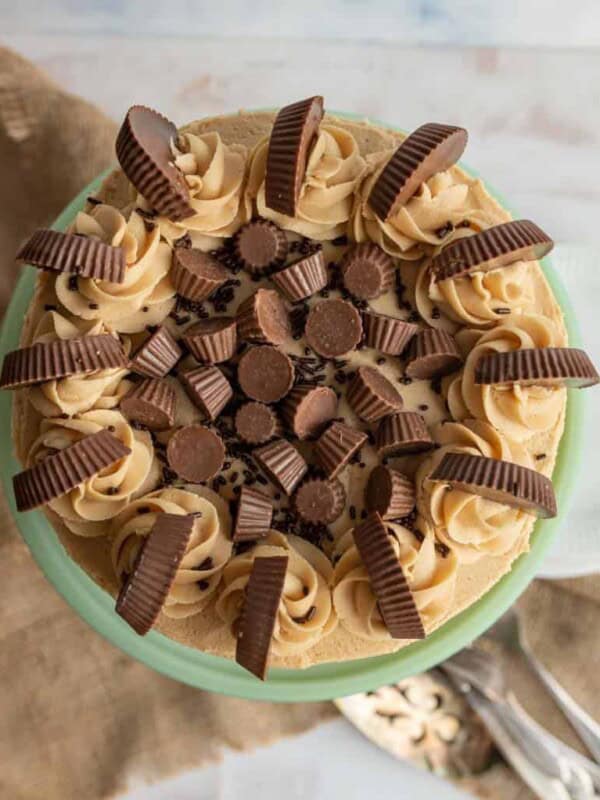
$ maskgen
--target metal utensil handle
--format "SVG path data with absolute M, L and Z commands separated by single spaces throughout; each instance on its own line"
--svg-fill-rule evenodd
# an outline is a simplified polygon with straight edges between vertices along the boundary
M 533 654 L 528 648 L 524 649 L 529 665 L 554 699 L 589 750 L 595 761 L 600 764 L 600 726 L 572 697 L 564 688 Z

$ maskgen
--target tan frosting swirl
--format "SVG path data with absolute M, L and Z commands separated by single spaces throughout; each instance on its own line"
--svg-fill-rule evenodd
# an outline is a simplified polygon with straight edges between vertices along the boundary
M 420 189 L 386 223 L 378 218 L 367 203 L 367 199 L 378 175 L 392 153 L 386 151 L 368 156 L 369 172 L 357 195 L 353 211 L 350 232 L 357 242 L 372 240 L 393 256 L 408 260 L 415 260 L 462 235 L 464 230 L 458 226 L 466 221 L 470 222 L 470 229 L 477 231 L 508 220 L 510 216 L 488 193 L 480 179 L 472 178 L 456 167 L 437 174 L 421 185 Z M 438 235 L 450 222 L 453 228 L 447 235 Z
M 250 218 L 243 190 L 246 170 L 247 150 L 244 146 L 234 144 L 226 145 L 216 131 L 199 135 L 184 133 L 179 136 L 177 144 L 172 145 L 174 162 L 184 175 L 190 191 L 190 203 L 196 214 L 176 223 L 162 217 L 157 219 L 161 233 L 171 243 L 186 233 L 190 234 L 194 247 L 207 251 L 217 248 L 223 238 L 231 236 Z M 136 203 L 143 208 L 149 208 L 145 200 L 139 195 Z
M 189 617 L 202 611 L 216 590 L 224 567 L 231 555 L 231 519 L 225 500 L 204 485 L 183 488 L 165 488 L 139 498 L 127 506 L 113 521 L 111 531 L 111 557 L 116 576 L 121 580 L 131 571 L 145 536 L 149 534 L 159 513 L 182 514 L 195 514 L 196 518 L 188 546 L 162 610 L 165 615 L 174 618 Z
M 565 343 L 565 338 L 553 321 L 546 317 L 536 314 L 508 315 L 503 324 L 483 333 L 466 329 L 457 334 L 456 341 L 467 357 L 462 369 L 443 380 L 443 388 L 452 417 L 457 421 L 470 417 L 486 420 L 512 440 L 520 442 L 526 441 L 535 434 L 551 430 L 558 422 L 565 405 L 565 389 L 539 386 L 496 386 L 476 385 L 474 381 L 474 371 L 479 358 L 486 353 L 538 347 L 560 346 Z
M 301 189 L 295 217 L 290 217 L 276 212 L 266 206 L 264 181 L 268 146 L 267 138 L 258 144 L 251 158 L 250 171 L 246 195 L 251 202 L 255 202 L 259 215 L 273 221 L 283 228 L 317 240 L 330 240 L 345 233 L 347 224 L 351 216 L 355 191 L 366 166 L 354 137 L 348 132 L 334 125 L 322 124 L 308 159 L 306 172 Z
M 64 419 L 60 418 L 42 420 L 39 435 L 32 445 L 28 458 L 29 467 L 53 452 L 64 448 L 86 436 L 107 428 L 131 449 L 131 453 L 112 466 L 103 470 L 94 477 L 62 496 L 49 503 L 50 508 L 61 517 L 69 530 L 78 535 L 92 537 L 106 534 L 110 526 L 110 520 L 125 508 L 133 498 L 151 489 L 158 482 L 160 471 L 154 452 L 151 435 L 146 431 L 134 430 L 119 411 L 98 409 L 86 412 L 75 418 Z
M 329 585 L 333 570 L 327 557 L 318 549 L 303 539 L 293 535 L 285 536 L 273 529 L 267 537 L 247 552 L 233 557 L 223 572 L 223 583 L 216 604 L 217 615 L 231 627 L 239 616 L 244 598 L 244 593 L 255 557 L 287 554 L 289 558 L 284 587 L 272 641 L 272 653 L 283 656 L 307 650 L 332 631 L 337 623 Z
M 416 527 L 423 536 L 422 540 L 406 528 L 395 523 L 387 523 L 387 528 L 394 532 L 391 540 L 427 632 L 438 625 L 445 617 L 450 609 L 454 594 L 458 561 L 452 550 L 444 558 L 435 547 L 436 540 L 433 529 L 426 520 L 419 518 Z M 350 530 L 345 533 L 336 545 L 335 555 L 340 557 L 334 569 L 333 590 L 334 605 L 342 625 L 351 632 L 365 639 L 382 640 L 391 638 L 381 616 L 368 574 L 356 547 Z
M 463 452 L 517 463 L 529 468 L 534 468 L 533 460 L 527 450 L 519 444 L 509 441 L 488 423 L 481 420 L 466 420 L 462 423 L 447 422 L 434 426 L 431 430 L 434 441 L 440 445 L 419 467 L 415 481 L 418 488 L 417 508 L 434 524 L 437 537 L 452 548 L 460 563 L 471 563 L 486 555 L 499 556 L 508 553 L 526 535 L 530 515 L 523 511 L 456 489 L 449 489 L 445 484 L 428 482 L 429 476 L 448 452 Z
M 45 417 L 52 417 L 64 414 L 73 416 L 94 408 L 109 409 L 117 407 L 121 399 L 131 387 L 131 382 L 123 379 L 129 372 L 124 368 L 99 371 L 91 375 L 74 375 L 58 380 L 52 380 L 31 388 L 29 395 L 29 400 L 37 411 Z M 86 335 L 97 335 L 107 332 L 101 322 L 76 320 L 72 321 L 55 311 L 49 311 L 43 315 L 34 334 L 32 343 L 46 343 L 59 339 L 68 340 Z M 130 344 L 126 342 L 125 346 L 127 350 Z
M 100 320 L 118 332 L 131 333 L 143 331 L 146 326 L 160 323 L 169 313 L 175 304 L 175 291 L 169 276 L 172 252 L 170 246 L 161 240 L 159 227 L 155 226 L 148 231 L 141 216 L 135 210 L 130 213 L 128 220 L 115 208 L 101 203 L 86 213 L 80 212 L 73 223 L 72 232 L 96 237 L 109 244 L 122 247 L 125 251 L 127 267 L 125 281 L 120 284 L 88 278 L 77 278 L 77 289 L 69 289 L 73 276 L 59 273 L 56 278 L 56 293 L 59 300 L 70 313 L 85 320 Z
M 486 272 L 477 272 L 468 276 L 436 282 L 432 278 L 428 260 L 420 266 L 415 289 L 415 298 L 417 309 L 421 315 L 431 326 L 453 330 L 460 324 L 475 327 L 490 327 L 502 319 L 501 314 L 505 314 L 507 309 L 512 313 L 518 314 L 532 310 L 535 304 L 533 265 L 531 262 L 517 262 L 510 266 Z M 443 316 L 434 313 L 434 309 L 441 311 Z M 501 309 L 500 314 L 496 310 Z

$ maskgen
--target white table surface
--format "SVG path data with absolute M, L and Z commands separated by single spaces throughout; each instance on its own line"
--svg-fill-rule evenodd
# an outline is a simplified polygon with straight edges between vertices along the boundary
M 600 50 L 600 18 L 599 0 L 546 0 L 542 3 L 508 0 L 504 3 L 430 0 L 415 2 L 372 0 L 368 14 L 361 2 L 308 3 L 227 1 L 216 4 L 185 2 L 116 2 L 22 0 L 18 3 L 0 3 L 1 39 L 45 68 L 60 84 L 94 101 L 118 121 L 130 104 L 138 101 L 158 108 L 178 122 L 244 107 L 276 106 L 316 92 L 325 94 L 328 107 L 351 110 L 410 128 L 429 120 L 465 124 L 471 135 L 466 161 L 481 172 L 523 215 L 534 219 L 560 242 L 596 245 L 600 207 Z M 154 788 L 139 788 L 134 775 L 128 800 L 167 800 L 321 798 L 456 798 L 457 791 L 377 750 L 342 719 L 307 734 L 249 754 L 227 753 L 219 765 L 186 774 Z M 599 329 L 592 305 L 585 304 L 586 325 Z M 423 49 L 414 44 L 444 43 L 444 47 Z

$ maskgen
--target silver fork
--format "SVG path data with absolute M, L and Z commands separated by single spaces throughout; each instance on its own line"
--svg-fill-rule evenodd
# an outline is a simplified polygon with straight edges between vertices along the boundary
M 595 760 L 600 764 L 600 726 L 572 697 L 545 667 L 541 663 L 531 650 L 523 632 L 519 617 L 515 609 L 511 607 L 496 624 L 486 632 L 485 637 L 497 641 L 507 649 L 521 656 L 552 697 L 581 739 Z

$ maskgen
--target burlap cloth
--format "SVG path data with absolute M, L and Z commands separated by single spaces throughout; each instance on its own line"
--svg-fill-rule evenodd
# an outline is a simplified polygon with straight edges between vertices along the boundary
M 4 498 L 0 498 L 3 527 L 0 533 L 0 676 L 0 797 L 15 800 L 98 800 L 115 796 L 125 788 L 130 777 L 152 781 L 219 757 L 224 747 L 247 749 L 305 730 L 337 713 L 330 703 L 279 706 L 232 699 L 201 692 L 162 677 L 121 653 L 84 624 L 44 579 L 11 521 Z M 0 49 L 0 292 L 0 314 L 5 310 L 17 272 L 12 256 L 20 242 L 37 226 L 48 223 L 90 180 L 113 161 L 115 124 L 86 102 L 65 93 L 28 62 L 6 49 Z M 536 582 L 521 600 L 531 642 L 545 663 L 595 717 L 600 713 L 600 675 L 595 663 L 599 645 L 598 614 L 600 588 L 593 578 L 548 583 Z M 532 796 L 501 762 L 465 785 L 482 797 L 518 800 Z M 536 717 L 558 735 L 577 743 L 566 724 L 517 664 L 513 671 L 518 691 Z

